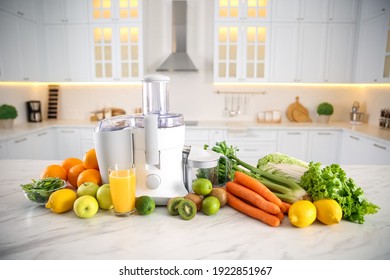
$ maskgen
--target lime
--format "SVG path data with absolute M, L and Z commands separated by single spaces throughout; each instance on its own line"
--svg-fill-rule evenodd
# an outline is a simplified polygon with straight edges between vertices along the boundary
M 192 182 L 192 189 L 196 194 L 201 195 L 208 195 L 212 190 L 212 185 L 211 181 L 205 178 L 199 178 Z
M 220 202 L 217 198 L 213 196 L 209 196 L 204 199 L 202 203 L 202 211 L 207 215 L 213 215 L 217 213 L 219 211 L 220 207 Z
M 155 208 L 155 202 L 151 197 L 147 196 L 141 196 L 136 199 L 136 201 L 135 205 L 137 212 L 141 215 L 148 215 L 154 212 Z
M 299 200 L 292 204 L 289 210 L 288 215 L 291 224 L 294 226 L 302 228 L 311 225 L 316 219 L 316 217 L 317 213 L 316 208 L 313 203 L 307 200 Z

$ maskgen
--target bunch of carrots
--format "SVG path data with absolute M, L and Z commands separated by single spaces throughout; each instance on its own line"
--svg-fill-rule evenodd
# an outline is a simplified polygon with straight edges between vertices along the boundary
M 226 189 L 228 198 L 227 203 L 233 208 L 242 213 L 259 220 L 270 226 L 275 227 L 279 226 L 281 222 L 284 218 L 284 214 L 287 214 L 291 206 L 291 204 L 284 202 L 279 198 L 263 184 L 254 178 L 240 171 L 235 171 L 234 176 L 234 180 L 226 184 Z

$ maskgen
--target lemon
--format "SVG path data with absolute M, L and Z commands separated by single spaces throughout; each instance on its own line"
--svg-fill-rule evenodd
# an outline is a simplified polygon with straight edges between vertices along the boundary
M 45 207 L 50 209 L 55 213 L 61 213 L 66 212 L 72 209 L 74 203 L 77 198 L 76 194 L 73 190 L 65 188 L 57 191 L 53 192 L 50 196 L 47 203 L 46 203 Z
M 315 202 L 314 203 L 315 206 L 317 210 L 317 218 L 318 220 L 326 225 L 331 225 L 339 223 L 342 218 L 342 211 L 341 207 L 338 202 L 332 199 L 322 199 Z
M 288 213 L 288 217 L 290 221 L 290 223 L 294 226 L 302 228 L 311 225 L 316 219 L 317 213 L 316 208 L 313 203 L 307 200 L 301 200 L 292 204 Z

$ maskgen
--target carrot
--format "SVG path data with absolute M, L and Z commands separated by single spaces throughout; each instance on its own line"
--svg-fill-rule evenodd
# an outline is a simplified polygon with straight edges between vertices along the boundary
M 283 221 L 285 216 L 283 212 L 279 212 L 279 213 L 275 215 L 277 218 L 278 216 L 278 218 L 280 221 L 281 223 Z
M 262 210 L 255 207 L 249 205 L 233 195 L 228 191 L 226 191 L 227 195 L 227 203 L 233 208 L 240 212 L 253 218 L 261 221 L 273 227 L 276 227 L 280 225 L 280 221 L 279 218 Z
M 281 207 L 282 203 L 281 199 L 279 198 L 263 184 L 254 178 L 244 173 L 239 171 L 235 171 L 234 178 L 235 176 L 235 181 L 236 181 L 240 184 L 252 190 L 260 195 L 267 200 L 275 204 L 280 207 Z
M 291 206 L 291 204 L 286 202 L 282 201 L 282 203 L 285 209 L 285 210 L 281 212 L 285 213 L 289 213 L 288 212 Z
M 257 207 L 271 214 L 276 214 L 281 212 L 281 209 L 277 205 L 273 203 L 268 201 L 258 194 L 250 189 L 243 186 L 234 182 L 228 182 L 226 185 L 226 189 L 232 194 L 237 197 L 248 202 Z

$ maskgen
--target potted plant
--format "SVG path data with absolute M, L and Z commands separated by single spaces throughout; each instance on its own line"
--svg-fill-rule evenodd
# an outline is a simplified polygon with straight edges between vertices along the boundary
M 328 123 L 331 115 L 333 114 L 334 110 L 333 105 L 327 102 L 323 102 L 318 105 L 317 110 L 318 117 L 318 121 L 324 123 Z
M 0 106 L 0 127 L 5 128 L 12 128 L 13 126 L 14 119 L 17 117 L 17 111 L 15 107 L 11 105 L 5 104 L 4 104 Z

